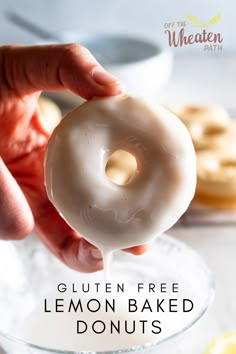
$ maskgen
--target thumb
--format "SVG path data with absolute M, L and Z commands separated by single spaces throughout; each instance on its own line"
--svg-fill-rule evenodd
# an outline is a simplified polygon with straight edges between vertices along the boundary
M 6 46 L 0 48 L 0 65 L 4 74 L 5 87 L 23 95 L 43 90 L 49 91 L 70 90 L 86 99 L 96 96 L 108 96 L 123 93 L 125 87 L 114 76 L 105 71 L 88 50 L 84 47 L 78 44 L 67 44 L 63 45 L 31 46 Z

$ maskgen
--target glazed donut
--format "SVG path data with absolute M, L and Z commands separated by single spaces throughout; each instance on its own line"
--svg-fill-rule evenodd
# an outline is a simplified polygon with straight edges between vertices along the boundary
M 211 151 L 205 151 L 197 154 L 197 186 L 195 198 L 195 201 L 220 209 L 236 209 L 236 150 L 227 150 L 221 151 L 213 150 Z
M 187 127 L 191 136 L 194 146 L 196 150 L 213 149 L 217 149 L 223 147 L 223 148 L 227 147 L 236 146 L 236 124 L 233 122 L 220 122 L 209 120 L 202 121 L 194 121 L 191 123 L 189 123 Z
M 62 118 L 61 110 L 55 102 L 47 98 L 41 96 L 38 100 L 39 108 L 42 118 L 42 122 L 45 129 L 50 133 L 54 130 L 54 128 L 58 125 Z
M 99 98 L 84 103 L 68 114 L 56 128 L 49 141 L 45 161 L 45 179 L 48 196 L 51 201 L 70 226 L 86 239 L 101 249 L 112 250 L 130 247 L 145 243 L 162 233 L 173 225 L 185 211 L 194 195 L 196 179 L 196 161 L 194 149 L 187 129 L 174 115 L 157 105 L 147 105 L 143 101 L 127 96 L 115 96 L 117 97 Z M 137 162 L 137 173 L 128 184 L 122 186 L 112 182 L 105 173 L 107 163 L 111 155 L 118 150 L 126 151 L 133 155 Z
M 221 105 L 213 104 L 211 105 L 176 105 L 172 105 L 166 106 L 166 108 L 178 117 L 186 124 L 190 123 L 197 120 L 197 121 L 201 120 L 201 121 L 206 119 L 208 120 L 220 122 L 226 122 L 230 120 L 229 114 L 227 112 Z

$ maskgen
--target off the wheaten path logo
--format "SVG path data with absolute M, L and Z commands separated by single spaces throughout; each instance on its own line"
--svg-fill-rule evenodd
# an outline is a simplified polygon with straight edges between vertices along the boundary
M 187 16 L 187 21 L 183 21 L 167 22 L 164 25 L 165 33 L 168 39 L 168 43 L 170 47 L 180 47 L 197 44 L 203 44 L 203 50 L 211 52 L 214 51 L 222 51 L 223 47 L 222 43 L 223 39 L 221 32 L 214 32 L 210 31 L 210 27 L 215 26 L 221 19 L 221 13 L 219 13 L 213 17 L 211 17 L 208 21 L 204 22 L 197 17 L 191 15 Z M 203 28 L 202 32 L 197 32 L 188 34 L 184 33 L 188 25 L 195 29 L 199 29 Z

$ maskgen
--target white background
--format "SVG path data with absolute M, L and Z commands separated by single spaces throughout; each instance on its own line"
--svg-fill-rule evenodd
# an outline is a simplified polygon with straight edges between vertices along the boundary
M 163 26 L 165 22 L 169 22 L 182 20 L 186 20 L 188 15 L 193 15 L 199 18 L 203 22 L 208 21 L 218 13 L 222 13 L 222 20 L 216 25 L 212 25 L 210 29 L 216 32 L 221 32 L 224 38 L 224 50 L 222 55 L 227 55 L 231 53 L 236 53 L 236 25 L 235 21 L 236 5 L 235 0 L 122 0 L 56 0 L 52 1 L 46 0 L 35 1 L 25 0 L 18 1 L 12 0 L 1 0 L 0 5 L 0 44 L 7 43 L 33 43 L 37 38 L 33 36 L 26 34 L 23 30 L 19 30 L 7 22 L 4 18 L 4 11 L 13 9 L 23 15 L 37 23 L 41 24 L 47 29 L 56 31 L 77 31 L 83 33 L 115 32 L 130 33 L 144 36 L 159 41 L 166 43 Z M 182 55 L 186 55 L 194 52 L 200 55 L 204 54 L 201 47 L 195 45 L 178 51 Z M 188 26 L 193 26 L 190 22 Z M 197 32 L 194 28 L 192 32 Z

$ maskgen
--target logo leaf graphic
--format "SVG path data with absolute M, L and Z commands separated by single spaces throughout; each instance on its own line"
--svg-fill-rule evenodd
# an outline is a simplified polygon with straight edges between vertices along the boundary
M 208 24 L 207 23 L 203 23 L 201 24 L 193 27 L 197 28 L 208 27 Z
M 220 21 L 221 17 L 221 13 L 218 13 L 218 14 L 211 19 L 210 19 L 209 23 L 214 24 L 218 23 Z
M 189 15 L 189 16 L 186 17 L 192 22 L 197 23 L 199 20 L 197 17 Z

